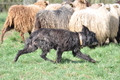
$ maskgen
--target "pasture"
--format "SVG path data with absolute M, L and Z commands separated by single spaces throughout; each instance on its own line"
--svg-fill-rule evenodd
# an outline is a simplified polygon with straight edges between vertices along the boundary
M 32 53 L 22 55 L 16 63 L 13 62 L 14 58 L 18 51 L 19 50 L 23 49 L 24 44 L 20 42 L 21 40 L 19 33 L 13 30 L 6 33 L 5 35 L 3 44 L 0 44 L 0 80 L 119 80 L 120 78 L 120 44 L 111 44 L 101 47 L 96 47 L 95 49 L 91 49 L 87 47 L 85 47 L 82 49 L 80 50 L 85 54 L 87 54 L 97 61 L 97 63 L 91 63 L 84 60 L 73 57 L 71 51 L 64 52 L 63 56 L 62 57 L 62 61 L 58 64 L 54 64 L 48 61 L 44 61 L 39 55 L 41 54 L 41 50 L 38 50 Z M 5 13 L 0 13 L 0 37 L 1 35 L 1 31 L 3 27 L 3 25 L 7 15 L 7 13 L 3 12 Z M 50 59 L 55 60 L 56 57 L 55 50 L 51 50 L 49 54 L 46 56 Z M 28 37 L 27 33 L 26 36 L 27 37 Z

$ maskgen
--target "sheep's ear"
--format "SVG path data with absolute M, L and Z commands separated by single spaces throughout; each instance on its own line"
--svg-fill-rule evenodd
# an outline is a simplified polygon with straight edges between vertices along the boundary
M 112 6 L 115 8 L 119 8 L 119 6 L 117 5 Z
M 68 4 L 72 7 L 74 7 L 74 5 L 72 3 Z
M 86 0 L 78 0 L 82 3 L 86 3 Z
M 110 11 L 110 7 L 106 7 L 107 10 Z
M 103 5 L 99 3 L 98 5 L 101 6 Z
M 49 3 L 49 1 L 45 1 L 46 5 L 50 4 Z
M 83 25 L 82 32 L 86 33 L 85 34 L 85 35 L 89 34 L 90 31 L 89 30 L 86 26 Z
M 104 3 L 98 3 L 99 6 L 104 6 Z

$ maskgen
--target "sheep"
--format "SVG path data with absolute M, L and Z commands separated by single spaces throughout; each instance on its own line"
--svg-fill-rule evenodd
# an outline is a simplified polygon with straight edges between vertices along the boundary
M 119 4 L 115 4 L 113 5 L 117 5 L 118 9 L 117 7 L 117 12 L 119 16 L 119 24 L 118 31 L 116 39 L 119 44 L 120 42 L 120 5 Z
M 72 14 L 73 14 L 74 11 L 72 7 L 70 6 L 72 5 L 66 4 L 62 5 L 63 6 L 59 9 L 55 10 L 42 10 L 37 13 L 35 20 L 35 28 L 34 26 L 32 31 L 34 31 L 40 28 L 51 28 L 60 29 L 64 29 L 68 30 L 69 19 L 70 19 Z
M 74 8 L 75 6 L 75 11 L 83 9 L 85 9 L 87 6 L 88 8 L 91 4 L 86 0 L 76 0 L 73 2 Z
M 44 9 L 49 10 L 55 10 L 59 9 L 62 5 L 63 4 L 56 3 L 54 4 L 50 4 Z
M 25 46 L 22 50 L 18 51 L 14 60 L 15 63 L 21 55 L 33 52 L 38 49 L 40 48 L 42 50 L 42 54 L 39 56 L 45 60 L 49 61 L 54 62 L 54 61 L 51 60 L 46 57 L 48 52 L 52 49 L 58 50 L 57 51 L 57 57 L 55 62 L 57 63 L 59 63 L 60 62 L 62 57 L 62 53 L 65 51 L 72 51 L 73 56 L 76 57 L 81 58 L 90 62 L 95 63 L 96 61 L 89 56 L 80 52 L 80 48 L 86 46 L 97 45 L 98 42 L 96 38 L 95 37 L 95 33 L 94 33 L 87 28 L 88 27 L 83 26 L 82 31 L 83 32 L 73 32 L 66 30 L 60 29 L 44 28 L 39 29 L 33 32 L 27 40 L 25 44 Z
M 110 8 L 110 34 L 109 39 L 110 41 L 108 42 L 112 42 L 117 43 L 116 39 L 115 38 L 117 35 L 119 23 L 119 14 L 117 13 L 120 13 L 116 10 L 119 8 L 117 4 L 106 4 L 105 6 L 109 8 Z
M 115 39 L 116 39 L 119 44 L 120 42 L 120 23 L 119 21 L 119 26 L 117 36 Z
M 109 25 L 110 29 L 109 42 L 107 38 L 106 44 L 107 42 L 107 44 L 111 42 L 117 43 L 116 39 L 114 38 L 117 36 L 118 28 L 119 20 L 119 16 L 120 10 L 117 9 L 119 9 L 118 4 L 108 4 L 104 5 L 103 3 L 95 3 L 97 4 L 92 4 L 90 7 L 90 8 L 97 9 L 102 6 L 107 6 L 105 7 L 110 9 L 110 27 Z
M 76 32 L 81 31 L 82 27 L 82 25 L 84 25 L 88 27 L 89 29 L 95 33 L 96 33 L 96 37 L 99 43 L 99 45 L 102 45 L 106 40 L 109 36 L 110 34 L 110 28 L 109 26 L 110 22 L 109 24 L 110 20 L 110 14 L 108 9 L 107 7 L 107 10 L 105 6 L 103 6 L 97 9 L 88 8 L 83 10 L 75 11 L 71 17 L 69 24 L 69 27 L 68 27 L 70 31 L 72 31 Z
M 3 30 L 2 31 L 1 42 L 2 44 L 4 35 L 6 32 L 11 30 L 14 29 L 19 32 L 23 42 L 25 41 L 24 37 L 24 33 L 28 32 L 30 35 L 34 24 L 34 20 L 36 13 L 40 10 L 45 9 L 45 7 L 49 4 L 48 1 L 40 0 L 38 1 L 35 3 L 27 6 L 23 5 L 14 5 L 9 8 L 8 15 L 6 20 L 4 24 Z
M 60 8 L 61 7 L 63 6 L 61 5 L 63 4 L 67 3 L 71 3 L 76 0 L 63 0 L 63 2 L 64 3 L 60 4 L 61 3 L 56 3 L 52 4 L 54 3 L 48 5 L 45 9 L 48 10 L 56 10 Z
M 63 2 L 64 3 L 60 4 L 61 3 L 56 3 L 52 4 L 54 3 L 48 5 L 45 9 L 48 10 L 56 10 L 60 8 L 61 7 L 63 6 L 61 5 L 63 4 L 67 3 L 71 3 L 76 0 L 63 0 Z

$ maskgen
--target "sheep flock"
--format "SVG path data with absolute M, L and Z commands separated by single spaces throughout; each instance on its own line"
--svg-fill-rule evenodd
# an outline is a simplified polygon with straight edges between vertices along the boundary
M 112 4 L 96 3 L 91 4 L 86 0 L 65 0 L 61 3 L 49 3 L 49 1 L 42 0 L 38 0 L 36 3 L 29 5 L 13 5 L 9 8 L 8 15 L 4 24 L 2 31 L 1 38 L 1 42 L 3 42 L 3 39 L 6 32 L 11 30 L 13 29 L 18 32 L 19 32 L 23 42 L 25 41 L 24 34 L 28 32 L 30 34 L 36 30 L 40 29 L 41 28 L 49 28 L 62 29 L 69 30 L 74 32 L 78 32 L 82 31 L 82 26 L 84 25 L 88 27 L 89 29 L 95 33 L 100 46 L 105 45 L 103 44 L 112 42 L 116 43 L 119 43 L 120 41 L 120 20 L 119 22 L 120 16 L 120 4 L 116 2 Z

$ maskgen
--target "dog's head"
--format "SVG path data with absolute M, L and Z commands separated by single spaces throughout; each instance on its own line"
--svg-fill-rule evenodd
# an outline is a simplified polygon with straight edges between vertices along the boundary
M 83 46 L 90 46 L 88 47 L 94 46 L 98 44 L 98 42 L 95 36 L 96 36 L 94 32 L 90 31 L 88 28 L 83 25 L 82 32 L 78 32 L 80 41 L 80 45 Z

